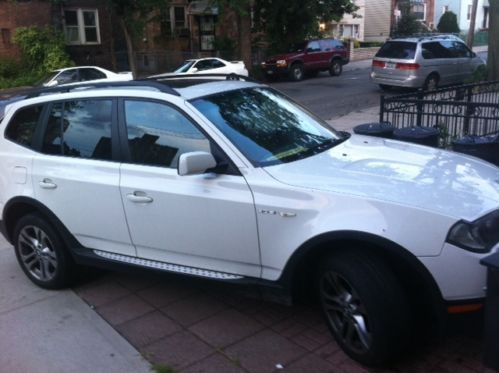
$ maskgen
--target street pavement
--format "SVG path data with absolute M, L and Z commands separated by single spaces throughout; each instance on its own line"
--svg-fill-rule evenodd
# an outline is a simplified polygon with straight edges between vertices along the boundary
M 90 276 L 71 290 L 61 291 L 45 291 L 33 285 L 22 272 L 16 261 L 12 247 L 1 238 L 0 243 L 0 372 L 26 373 L 91 372 L 147 372 L 151 367 L 144 359 L 155 365 L 155 371 L 220 373 L 231 372 L 254 373 L 275 372 L 343 372 L 352 373 L 425 372 L 492 372 L 481 364 L 482 342 L 480 314 L 474 318 L 455 321 L 444 343 L 419 346 L 400 362 L 385 370 L 367 369 L 349 359 L 332 339 L 316 306 L 303 304 L 288 307 L 252 298 L 240 288 L 219 283 L 171 275 L 143 274 L 126 274 L 110 272 L 99 272 Z

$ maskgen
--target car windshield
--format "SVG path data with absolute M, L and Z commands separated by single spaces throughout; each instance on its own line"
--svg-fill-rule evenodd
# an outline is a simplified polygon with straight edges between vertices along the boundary
M 414 59 L 415 55 L 416 49 L 417 44 L 413 42 L 389 41 L 383 45 L 376 55 L 376 57 L 386 58 L 403 59 Z
M 298 43 L 295 43 L 289 46 L 291 47 L 288 48 L 288 52 L 302 52 L 304 51 L 307 44 L 307 42 L 302 42 Z
M 54 71 L 46 73 L 41 79 L 40 79 L 33 85 L 37 87 L 38 87 L 48 83 L 49 82 L 58 74 L 59 74 L 59 71 Z
M 186 71 L 190 69 L 189 68 L 196 62 L 193 60 L 188 60 L 174 70 L 175 73 L 181 73 L 188 72 Z
M 257 87 L 220 93 L 192 100 L 191 103 L 206 117 L 257 167 L 286 163 L 305 158 L 326 150 L 343 141 L 344 137 L 318 119 L 284 96 L 269 88 Z

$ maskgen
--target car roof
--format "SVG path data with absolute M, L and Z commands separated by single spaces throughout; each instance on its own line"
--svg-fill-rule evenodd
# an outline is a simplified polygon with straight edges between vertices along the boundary
M 65 99 L 101 96 L 124 96 L 127 94 L 132 94 L 136 96 L 152 97 L 159 94 L 167 94 L 180 97 L 189 100 L 218 93 L 259 86 L 263 84 L 254 81 L 249 77 L 220 74 L 212 74 L 208 75 L 200 74 L 198 75 L 181 75 L 163 78 L 113 82 L 105 82 L 83 83 L 75 85 L 60 86 L 49 88 L 42 88 L 27 94 L 26 98 L 8 105 L 5 109 L 13 107 L 18 107 L 57 100 Z

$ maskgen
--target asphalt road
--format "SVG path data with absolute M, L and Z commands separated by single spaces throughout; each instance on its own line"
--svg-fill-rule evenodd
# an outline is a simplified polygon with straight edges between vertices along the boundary
M 332 77 L 326 72 L 322 72 L 315 78 L 308 78 L 299 82 L 292 82 L 285 79 L 272 83 L 270 85 L 291 97 L 305 106 L 314 113 L 323 119 L 327 120 L 342 116 L 354 111 L 379 105 L 381 94 L 392 95 L 407 93 L 407 90 L 399 89 L 395 89 L 389 93 L 383 91 L 375 84 L 371 83 L 369 75 L 370 73 L 370 68 L 364 68 L 349 71 L 345 71 L 338 77 Z M 479 55 L 486 60 L 487 52 L 480 52 Z
M 305 106 L 314 113 L 320 117 L 326 120 L 345 115 L 353 111 L 364 108 L 379 105 L 380 95 L 383 93 L 379 87 L 371 82 L 369 77 L 370 69 L 366 68 L 356 70 L 343 72 L 340 76 L 332 77 L 326 72 L 322 72 L 315 78 L 309 78 L 299 82 L 291 82 L 284 79 L 270 84 L 275 88 L 288 95 Z

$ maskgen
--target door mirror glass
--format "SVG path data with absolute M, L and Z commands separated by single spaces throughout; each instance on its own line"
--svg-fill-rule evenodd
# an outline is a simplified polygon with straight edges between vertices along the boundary
M 205 173 L 208 169 L 216 167 L 217 164 L 215 159 L 211 153 L 200 151 L 192 152 L 181 154 L 179 158 L 178 167 L 178 175 L 183 176 L 192 175 Z
M 198 68 L 197 67 L 193 67 L 193 69 L 192 67 L 190 73 L 194 73 L 198 72 Z

